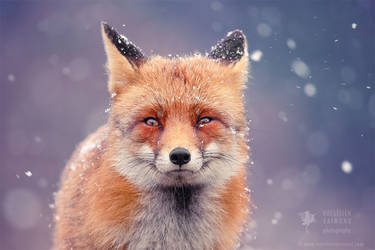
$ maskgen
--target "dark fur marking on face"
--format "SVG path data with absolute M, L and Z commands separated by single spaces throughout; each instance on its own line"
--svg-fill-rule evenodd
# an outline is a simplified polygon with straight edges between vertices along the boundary
M 231 32 L 227 34 L 227 36 L 216 44 L 212 49 L 208 56 L 210 58 L 215 59 L 221 61 L 225 63 L 231 63 L 237 61 L 242 58 L 244 54 L 245 46 L 245 37 L 241 30 L 235 30 Z
M 203 186 L 201 185 L 194 185 L 196 186 L 188 185 L 185 185 L 181 186 L 163 187 L 160 189 L 172 199 L 174 200 L 175 204 L 175 208 L 178 213 L 184 215 L 189 215 L 192 211 L 193 206 L 196 201 L 197 203 L 197 196 L 202 192 Z
M 131 66 L 135 66 L 139 67 L 146 59 L 141 50 L 126 38 L 125 36 L 119 35 L 115 29 L 107 24 L 108 23 L 103 23 L 104 30 L 107 36 L 112 43 L 114 45 L 115 45 L 118 50 L 122 55 L 126 57 L 128 61 L 133 65 Z

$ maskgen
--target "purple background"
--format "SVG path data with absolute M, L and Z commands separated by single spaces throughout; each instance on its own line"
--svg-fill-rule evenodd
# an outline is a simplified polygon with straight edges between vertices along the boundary
M 229 31 L 240 27 L 248 37 L 249 51 L 252 55 L 251 75 L 246 92 L 253 164 L 249 164 L 249 183 L 256 206 L 254 218 L 243 235 L 241 249 L 374 249 L 375 189 L 375 2 L 370 0 L 354 1 L 347 0 L 255 1 L 84 1 L 16 1 L 0 0 L 0 7 L 0 164 L 0 249 L 49 249 L 51 245 L 53 192 L 57 190 L 57 185 L 61 171 L 77 144 L 106 120 L 105 110 L 109 104 L 104 67 L 105 56 L 100 34 L 100 20 L 106 20 L 142 48 L 145 54 L 184 54 L 196 51 L 205 52 Z M 326 213 L 331 209 L 350 212 L 343 217 L 352 219 L 350 224 L 327 225 Z M 315 221 L 305 230 L 299 214 L 306 211 L 315 215 Z M 326 229 L 349 228 L 350 233 L 327 233 Z M 256 49 L 262 52 L 262 59 L 256 58 Z M 354 244 L 344 248 L 337 243 Z

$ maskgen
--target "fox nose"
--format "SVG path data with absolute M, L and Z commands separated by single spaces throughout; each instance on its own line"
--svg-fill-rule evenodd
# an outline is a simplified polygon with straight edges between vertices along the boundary
M 184 164 L 188 163 L 191 159 L 191 157 L 190 153 L 187 149 L 178 147 L 172 150 L 169 155 L 170 161 L 174 164 L 179 165 L 180 167 Z

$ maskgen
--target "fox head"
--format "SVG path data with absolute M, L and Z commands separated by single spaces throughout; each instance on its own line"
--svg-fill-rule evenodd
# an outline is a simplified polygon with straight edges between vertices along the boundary
M 219 187 L 242 170 L 248 158 L 246 145 L 247 127 L 244 113 L 243 92 L 247 78 L 248 58 L 246 39 L 243 33 L 238 30 L 231 32 L 214 46 L 206 56 L 199 55 L 170 58 L 155 56 L 148 58 L 129 40 L 107 24 L 102 22 L 102 33 L 107 59 L 107 68 L 109 77 L 108 88 L 111 95 L 111 109 L 108 123 L 110 127 L 109 144 L 106 149 L 111 155 L 115 169 L 135 185 L 148 190 L 159 187 L 194 185 Z

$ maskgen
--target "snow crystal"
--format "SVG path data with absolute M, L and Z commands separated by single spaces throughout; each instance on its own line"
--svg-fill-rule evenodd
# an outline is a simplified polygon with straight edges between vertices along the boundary
M 264 23 L 259 23 L 261 24 L 258 24 L 256 28 L 258 33 L 261 37 L 268 37 L 270 36 L 272 32 L 272 28 L 268 24 Z
M 272 219 L 271 223 L 274 225 L 276 225 L 278 222 L 278 220 L 276 219 Z
M 311 83 L 307 83 L 304 87 L 304 92 L 308 97 L 312 97 L 316 95 L 316 89 L 315 85 Z
M 116 93 L 112 93 L 111 96 L 111 98 L 113 98 L 118 94 Z
M 256 50 L 250 55 L 250 59 L 256 62 L 260 61 L 263 55 L 263 52 L 260 50 Z
M 346 161 L 343 161 L 341 165 L 341 169 L 344 173 L 349 174 L 353 171 L 353 169 L 352 165 L 349 161 L 345 160 Z
M 88 152 L 95 147 L 96 147 L 96 144 L 92 143 L 88 143 L 84 144 L 81 148 L 80 153 L 82 155 Z
M 357 23 L 352 23 L 351 27 L 352 27 L 353 30 L 357 28 Z
M 284 122 L 287 122 L 288 120 L 286 113 L 282 111 L 281 110 L 278 114 L 278 118 Z
M 106 108 L 108 109 L 105 109 L 105 113 L 108 113 L 110 110 L 110 108 Z
M 250 194 L 251 192 L 251 190 L 247 187 L 244 188 L 244 189 L 246 193 Z
M 25 174 L 26 176 L 31 177 L 32 176 L 32 172 L 30 171 L 26 171 Z
M 289 49 L 293 49 L 292 50 L 296 48 L 296 44 L 295 40 L 294 40 L 290 38 L 289 38 L 286 43 Z
M 16 175 L 16 178 L 19 179 L 20 179 L 20 177 L 17 173 Z
M 310 74 L 310 70 L 308 66 L 302 60 L 298 59 L 297 59 L 292 62 L 291 67 L 292 71 L 298 76 L 302 78 L 307 78 Z
M 128 39 L 128 38 L 121 34 L 120 36 L 121 38 L 122 39 L 126 41 L 127 41 L 126 45 L 127 44 L 128 46 Z
M 273 180 L 269 178 L 269 179 L 266 180 L 266 181 L 268 185 L 272 185 L 273 184 Z
M 75 164 L 71 164 L 70 167 L 71 170 L 74 171 L 76 170 L 76 165 Z
M 340 41 L 337 39 L 335 39 L 334 42 L 337 43 Z
M 335 106 L 332 106 L 332 109 L 336 111 L 339 109 Z
M 14 82 L 15 80 L 15 76 L 13 74 L 9 74 L 8 77 L 8 81 L 10 82 Z
M 367 89 L 371 89 L 371 86 L 366 86 Z

